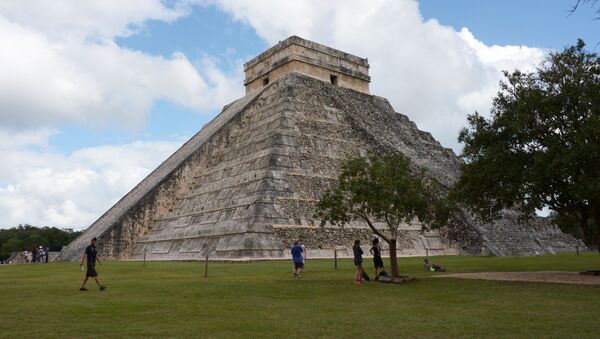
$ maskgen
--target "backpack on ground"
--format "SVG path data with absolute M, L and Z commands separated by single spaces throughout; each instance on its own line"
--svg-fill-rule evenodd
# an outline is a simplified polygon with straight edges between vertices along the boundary
M 366 281 L 370 281 L 370 278 L 367 273 L 363 271 L 362 274 L 362 278 Z

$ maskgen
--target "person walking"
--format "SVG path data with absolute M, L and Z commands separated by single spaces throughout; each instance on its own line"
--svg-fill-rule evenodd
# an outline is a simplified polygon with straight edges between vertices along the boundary
M 79 291 L 88 291 L 85 287 L 87 280 L 92 276 L 102 292 L 104 290 L 107 288 L 100 282 L 95 266 L 96 262 L 101 263 L 99 255 L 98 257 L 96 246 L 97 238 L 94 237 L 91 241 L 91 244 L 86 248 L 84 253 L 81 258 L 80 262 L 80 266 L 83 270 L 83 263 L 85 258 L 87 261 L 87 267 L 86 274 L 84 278 L 81 286 Z
M 383 261 L 381 255 L 381 247 L 379 243 L 379 239 L 375 238 L 372 242 L 372 246 L 369 252 L 373 255 L 373 259 L 375 271 L 375 280 L 379 280 L 379 274 L 384 270 L 384 266 Z
M 294 263 L 294 277 L 299 278 L 301 277 L 300 274 L 303 270 L 304 265 L 303 250 L 301 246 L 300 246 L 298 242 L 294 242 L 294 244 L 292 248 L 291 249 L 292 259 Z
M 45 263 L 48 263 L 49 261 L 49 254 L 50 250 L 48 246 L 46 246 L 44 250 L 45 254 Z
M 298 243 L 302 249 L 302 272 L 304 271 L 306 262 L 306 257 L 307 253 L 306 252 L 306 248 L 304 244 L 302 239 L 300 239 L 299 238 Z
M 363 274 L 364 270 L 362 264 L 362 259 L 363 251 L 360 245 L 360 240 L 356 239 L 354 243 L 353 249 L 354 259 L 354 263 L 356 268 L 356 272 L 355 283 L 356 285 L 362 284 L 363 280 Z

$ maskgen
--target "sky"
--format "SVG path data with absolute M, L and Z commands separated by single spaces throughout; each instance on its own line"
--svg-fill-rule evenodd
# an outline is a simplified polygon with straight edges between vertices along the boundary
M 600 43 L 600 21 L 592 8 L 585 4 L 571 16 L 568 12 L 576 0 L 517 0 L 491 1 L 469 0 L 330 0 L 281 1 L 277 0 L 100 0 L 0 1 L 0 132 L 0 228 L 25 224 L 85 229 L 219 112 L 224 105 L 244 95 L 242 66 L 245 61 L 292 34 L 370 59 L 371 93 L 387 98 L 397 111 L 406 115 L 459 155 L 461 147 L 455 138 L 469 113 L 488 113 L 503 70 L 533 70 L 549 52 L 558 51 L 582 38 L 592 50 Z

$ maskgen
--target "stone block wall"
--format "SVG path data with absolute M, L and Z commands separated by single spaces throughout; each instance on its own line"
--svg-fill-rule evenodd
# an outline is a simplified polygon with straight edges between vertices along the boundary
M 370 78 L 368 74 L 369 65 L 367 60 L 323 45 L 294 36 L 292 36 L 276 45 L 249 61 L 244 66 L 246 91 L 248 93 L 293 72 L 301 74 L 327 82 L 334 82 L 339 86 L 353 89 L 360 92 L 369 93 L 369 86 Z
M 355 238 L 369 245 L 372 235 L 367 226 L 357 221 L 343 228 L 327 226 L 322 229 L 314 216 L 316 203 L 323 192 L 335 182 L 342 162 L 348 157 L 373 152 L 396 150 L 408 156 L 417 167 L 425 169 L 427 174 L 447 189 L 458 179 L 462 162 L 452 151 L 441 146 L 429 133 L 421 131 L 405 116 L 395 112 L 387 100 L 292 72 L 226 107 L 224 111 L 112 208 L 64 251 L 65 258 L 73 258 L 97 235 L 102 254 L 115 259 L 182 260 L 202 259 L 208 254 L 214 259 L 282 258 L 287 256 L 290 244 L 299 237 L 305 240 L 307 247 L 325 256 L 333 255 L 333 249 L 349 248 Z M 521 229 L 510 217 L 498 221 L 503 227 L 489 228 L 467 215 L 461 223 L 435 232 L 422 232 L 420 223 L 416 222 L 403 226 L 399 255 L 424 255 L 469 253 L 480 254 L 486 251 L 497 255 L 530 254 L 540 249 L 572 248 L 572 238 L 558 233 Z

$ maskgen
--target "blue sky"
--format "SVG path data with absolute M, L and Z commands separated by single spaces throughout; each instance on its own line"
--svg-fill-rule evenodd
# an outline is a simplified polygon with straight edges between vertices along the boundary
M 168 57 L 175 52 L 182 52 L 191 60 L 197 60 L 208 55 L 215 59 L 222 70 L 231 73 L 241 72 L 239 61 L 249 59 L 268 47 L 267 43 L 255 34 L 254 30 L 247 25 L 233 20 L 231 15 L 212 6 L 206 7 L 195 7 L 189 15 L 173 23 L 156 20 L 151 20 L 145 23 L 139 34 L 114 40 L 118 45 L 128 49 L 138 50 L 151 55 Z M 145 124 L 137 129 L 124 129 L 113 126 L 109 129 L 92 129 L 88 127 L 70 126 L 61 128 L 61 133 L 52 138 L 51 146 L 62 152 L 71 152 L 79 148 L 108 143 L 126 143 L 136 140 L 163 140 L 191 136 L 213 117 L 218 114 L 218 110 L 212 110 L 205 114 L 199 114 L 197 110 L 170 103 L 164 100 L 156 100 Z M 244 84 L 239 83 L 241 89 Z
M 574 44 L 577 38 L 581 38 L 589 44 L 594 45 L 600 41 L 600 25 L 589 5 L 581 5 L 580 9 L 570 15 L 569 11 L 576 2 L 568 0 L 513 0 L 491 1 L 459 0 L 448 1 L 428 0 L 421 0 L 420 5 L 422 15 L 426 18 L 435 18 L 443 24 L 450 25 L 457 29 L 468 27 L 479 39 L 488 44 L 511 45 L 524 45 L 555 49 L 561 49 L 565 46 Z
M 584 5 L 572 15 L 567 12 L 576 1 L 507 0 L 501 1 L 380 0 L 296 1 L 196 0 L 163 2 L 159 0 L 101 1 L 65 0 L 62 7 L 49 10 L 44 2 L 0 2 L 0 37 L 7 47 L 0 51 L 0 155 L 6 162 L 0 170 L 0 227 L 29 223 L 84 228 L 220 111 L 222 106 L 243 95 L 242 64 L 279 40 L 295 34 L 368 58 L 371 64 L 371 93 L 387 97 L 398 112 L 408 115 L 421 128 L 430 132 L 444 145 L 460 152 L 456 136 L 468 113 L 488 111 L 503 69 L 533 69 L 550 50 L 559 50 L 582 37 L 592 49 L 600 40 L 600 21 L 589 5 Z
M 457 30 L 466 27 L 481 41 L 489 45 L 525 45 L 557 50 L 575 42 L 577 38 L 582 38 L 590 45 L 595 45 L 600 37 L 600 26 L 589 6 L 585 5 L 571 15 L 569 11 L 574 2 L 569 0 L 551 1 L 523 1 L 515 0 L 493 1 L 457 0 L 453 1 L 423 0 L 419 2 L 422 18 L 436 20 Z M 177 51 L 182 52 L 192 61 L 207 55 L 217 58 L 221 68 L 229 73 L 240 72 L 238 60 L 245 61 L 269 47 L 268 43 L 256 34 L 253 28 L 247 24 L 234 20 L 231 14 L 212 6 L 194 8 L 189 15 L 172 23 L 156 20 L 147 21 L 140 33 L 129 37 L 115 39 L 117 44 L 125 48 L 142 51 L 146 54 L 168 56 Z M 51 145 L 62 152 L 71 152 L 79 148 L 108 143 L 126 143 L 135 140 L 157 140 L 190 136 L 219 112 L 215 109 L 207 115 L 201 115 L 195 110 L 159 100 L 154 103 L 145 125 L 138 130 L 114 128 L 91 129 L 87 127 L 65 126 L 60 128 L 61 133 L 51 138 Z

